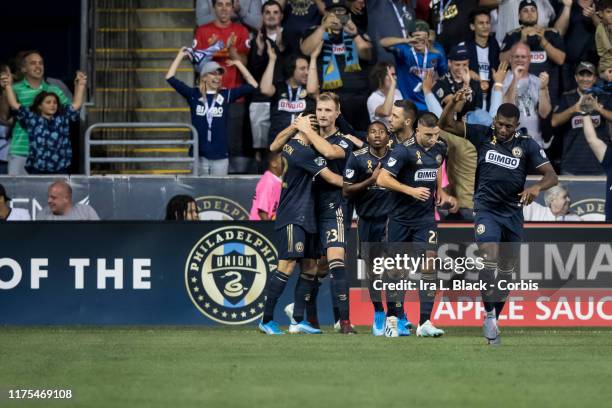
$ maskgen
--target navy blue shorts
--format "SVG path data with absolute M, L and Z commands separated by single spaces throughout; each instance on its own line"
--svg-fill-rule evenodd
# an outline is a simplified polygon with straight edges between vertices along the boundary
M 318 235 L 315 233 L 307 233 L 300 225 L 290 224 L 276 230 L 276 242 L 280 260 L 304 259 L 318 259 L 320 254 Z
M 491 242 L 495 243 L 506 242 L 523 242 L 523 219 L 522 212 L 518 211 L 515 215 L 509 217 L 497 215 L 487 211 L 480 210 L 475 213 L 475 241 L 478 243 L 484 243 Z
M 435 251 L 437 248 L 437 227 L 436 223 L 430 223 L 419 225 L 406 225 L 395 222 L 391 219 L 390 219 L 387 226 L 387 241 L 390 243 L 397 242 L 406 243 L 410 243 L 413 245 L 413 249 L 418 253 L 423 253 L 426 251 Z
M 323 250 L 334 247 L 340 247 L 346 249 L 348 238 L 348 231 L 350 227 L 350 215 L 346 214 L 346 206 L 343 205 L 335 210 L 334 214 L 322 214 L 318 220 L 317 227 L 319 234 L 320 248 Z

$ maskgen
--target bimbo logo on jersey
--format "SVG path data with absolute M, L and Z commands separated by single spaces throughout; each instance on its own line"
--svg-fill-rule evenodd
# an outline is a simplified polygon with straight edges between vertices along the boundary
M 510 169 L 515 169 L 519 167 L 520 159 L 504 155 L 494 150 L 490 150 L 486 152 L 485 160 L 487 163 L 491 163 L 502 167 Z
M 415 175 L 414 180 L 417 181 L 432 181 L 436 180 L 437 176 L 437 169 L 420 169 L 415 172 Z
M 575 116 L 571 119 L 571 123 L 572 129 L 581 128 L 583 127 L 583 117 L 578 115 L 576 116 Z M 601 119 L 600 115 L 591 115 L 591 120 L 592 118 L 593 125 L 595 128 L 599 127 L 601 123 Z
M 543 63 L 547 61 L 547 56 L 546 52 L 542 51 L 532 51 L 531 54 L 531 63 Z
M 285 99 L 280 99 L 278 103 L 278 111 L 284 111 L 292 113 L 296 113 L 303 112 L 306 108 L 306 101 L 302 100 L 292 101 Z
M 211 107 L 212 111 L 213 117 L 222 117 L 223 115 L 223 111 L 224 111 L 222 106 L 218 106 L 220 107 Z M 201 105 L 197 105 L 196 110 L 196 115 L 201 116 L 205 116 L 206 114 L 206 110 L 205 106 Z

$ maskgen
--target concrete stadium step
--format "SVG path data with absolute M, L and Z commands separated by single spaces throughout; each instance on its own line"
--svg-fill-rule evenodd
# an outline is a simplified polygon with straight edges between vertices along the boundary
M 170 86 L 164 88 L 97 88 L 94 97 L 96 101 L 109 101 L 115 99 L 115 101 L 129 99 L 130 106 L 137 106 L 137 109 L 187 107 L 185 99 Z M 109 107 L 116 107 L 118 104 L 111 105 L 107 102 L 103 105 Z
M 102 28 L 111 27 L 124 27 L 129 23 L 129 28 L 148 27 L 175 27 L 180 28 L 189 27 L 196 28 L 195 13 L 195 9 L 191 8 L 149 8 L 131 9 L 119 8 L 115 9 L 109 8 L 97 9 L 98 21 L 98 27 Z
M 88 110 L 92 120 L 90 124 L 96 123 L 121 122 L 178 122 L 187 124 L 191 124 L 190 116 L 188 108 L 176 108 L 176 111 L 166 109 L 159 111 L 142 111 L 138 109 L 132 110 L 118 110 L 121 108 L 112 109 L 92 108 Z M 182 109 L 188 109 L 185 111 Z
M 105 84 L 106 88 L 116 88 L 124 86 L 125 82 L 136 87 L 143 88 L 165 88 L 169 86 L 165 78 L 167 68 L 154 68 L 156 71 L 120 71 L 113 69 L 99 69 L 96 73 L 96 82 Z M 193 70 L 190 68 L 184 68 L 178 72 L 175 77 L 188 85 L 193 86 L 194 82 L 193 76 Z
M 135 8 L 189 8 L 193 9 L 196 0 L 131 0 L 130 5 Z M 97 8 L 125 8 L 126 0 L 97 0 L 96 3 Z
M 156 31 L 133 31 L 129 48 L 136 49 L 173 48 L 174 53 L 183 46 L 190 47 L 193 42 L 193 31 L 186 32 L 168 31 L 168 28 L 161 28 Z M 121 31 L 109 31 L 107 32 L 98 33 L 98 37 L 104 35 L 107 40 L 113 43 L 120 43 L 120 39 L 125 37 L 126 33 Z

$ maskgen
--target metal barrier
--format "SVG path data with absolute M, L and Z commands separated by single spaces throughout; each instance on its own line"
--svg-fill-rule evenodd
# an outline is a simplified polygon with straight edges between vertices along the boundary
M 85 132 L 85 169 L 86 175 L 91 176 L 91 163 L 143 163 L 170 162 L 174 163 L 181 162 L 193 162 L 192 175 L 198 176 L 198 132 L 192 125 L 183 123 L 161 123 L 149 122 L 141 123 L 115 122 L 113 123 L 99 123 L 91 125 Z M 165 145 L 163 144 L 186 145 L 193 145 L 193 157 L 95 157 L 91 158 L 91 146 L 96 145 L 108 146 L 113 145 Z M 162 140 L 134 139 L 126 140 L 91 140 L 91 134 L 95 129 L 122 128 L 174 128 L 179 127 L 188 128 L 191 132 L 192 140 L 184 140 L 168 139 Z

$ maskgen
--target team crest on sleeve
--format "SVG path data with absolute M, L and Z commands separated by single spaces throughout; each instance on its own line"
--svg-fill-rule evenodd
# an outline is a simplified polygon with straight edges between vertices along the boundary
M 387 163 L 389 167 L 393 167 L 397 162 L 396 159 L 392 158 L 389 158 L 388 163 Z
M 278 262 L 277 250 L 265 236 L 250 228 L 240 226 L 221 227 L 208 233 L 194 245 L 185 265 L 185 283 L 188 294 L 196 308 L 205 316 L 219 323 L 234 325 L 249 323 L 261 317 L 264 306 L 264 290 L 268 275 L 276 270 Z
M 338 143 L 339 145 L 340 146 L 345 149 L 349 147 L 347 142 L 343 140 L 342 140 Z
M 302 99 L 306 97 L 307 95 L 307 91 L 304 89 L 303 89 L 299 92 L 298 97 L 298 98 Z
M 478 224 L 476 227 L 476 233 L 479 235 L 485 234 L 484 233 L 486 229 L 484 224 Z
M 512 149 L 512 153 L 514 157 L 521 158 L 523 154 L 523 151 L 521 147 L 517 146 Z
M 326 160 L 322 157 L 318 156 L 320 157 L 315 158 L 314 161 L 318 166 L 325 166 L 326 164 Z
M 436 95 L 439 97 L 437 98 L 443 98 L 444 96 L 444 90 L 441 88 L 439 88 L 437 92 L 436 91 Z
M 436 161 L 438 164 L 439 165 L 441 164 L 443 159 L 441 154 L 437 154 L 439 155 L 436 155 Z
M 304 251 L 304 246 L 303 242 L 298 242 L 297 244 L 296 242 L 295 248 L 296 252 L 300 252 L 300 253 Z
M 354 176 L 355 172 L 353 169 L 349 169 L 347 168 L 345 172 L 346 177 L 350 179 L 351 178 Z

